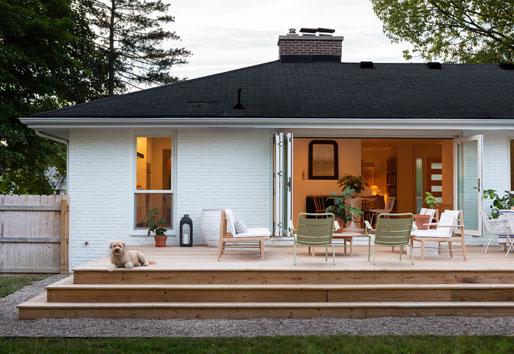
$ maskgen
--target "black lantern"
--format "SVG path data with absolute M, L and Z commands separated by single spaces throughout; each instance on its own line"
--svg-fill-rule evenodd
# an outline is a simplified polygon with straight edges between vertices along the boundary
M 180 247 L 191 247 L 193 244 L 193 224 L 191 219 L 188 214 L 186 214 L 181 218 L 180 223 Z

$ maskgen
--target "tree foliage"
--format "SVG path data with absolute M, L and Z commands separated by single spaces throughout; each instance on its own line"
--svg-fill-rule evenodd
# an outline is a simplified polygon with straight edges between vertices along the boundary
M 173 64 L 182 63 L 189 52 L 184 49 L 162 49 L 161 44 L 165 41 L 180 38 L 173 32 L 164 30 L 161 26 L 174 21 L 167 13 L 169 7 L 161 1 L 123 0 L 0 0 L 0 193 L 33 194 L 46 194 L 54 192 L 51 180 L 65 175 L 66 151 L 62 145 L 39 137 L 31 130 L 19 122 L 18 118 L 72 104 L 80 103 L 116 92 L 122 92 L 138 83 L 150 84 L 175 81 L 169 70 Z
M 405 58 L 410 59 L 414 53 L 427 60 L 435 60 L 439 59 L 452 62 L 481 63 L 514 62 L 514 1 L 508 0 L 371 0 L 376 14 L 383 22 L 384 31 L 394 42 L 405 41 L 412 43 L 414 47 L 413 52 L 404 51 Z
M 84 19 L 73 9 L 71 0 L 0 0 L 0 193 L 24 193 L 45 194 L 53 191 L 46 174 L 50 166 L 57 167 L 61 174 L 65 174 L 65 152 L 62 146 L 36 136 L 34 132 L 19 122 L 18 118 L 35 112 L 53 109 L 69 103 L 81 102 L 94 95 L 91 83 L 92 79 L 91 71 L 81 62 L 82 58 L 90 56 L 91 50 L 90 33 Z
M 103 66 L 107 75 L 106 88 L 106 94 L 110 96 L 118 92 L 122 92 L 129 89 L 156 83 L 169 83 L 178 80 L 170 72 L 172 65 L 186 63 L 185 58 L 192 54 L 184 48 L 173 48 L 164 46 L 165 42 L 181 39 L 177 34 L 164 28 L 175 20 L 169 13 L 169 5 L 160 0 L 149 1 L 141 0 L 81 0 L 81 4 L 87 11 L 89 20 L 92 25 L 96 35 L 96 44 L 104 59 Z

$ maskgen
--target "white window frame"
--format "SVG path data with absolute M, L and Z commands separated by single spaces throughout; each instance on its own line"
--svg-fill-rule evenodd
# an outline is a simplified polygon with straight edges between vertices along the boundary
M 176 219 L 177 215 L 176 208 L 176 168 L 177 164 L 176 133 L 175 131 L 159 132 L 148 130 L 139 130 L 133 132 L 131 135 L 132 146 L 130 156 L 132 176 L 131 195 L 131 223 L 131 236 L 147 236 L 147 228 L 135 228 L 136 223 L 135 194 L 168 193 L 172 195 L 171 202 L 171 207 L 172 213 L 171 217 L 172 223 L 172 229 L 168 229 L 166 233 L 167 236 L 176 236 Z M 137 165 L 136 161 L 137 145 L 137 137 L 158 138 L 166 137 L 171 139 L 171 143 L 172 155 L 171 153 L 172 163 L 170 190 L 139 190 L 136 188 L 137 184 Z

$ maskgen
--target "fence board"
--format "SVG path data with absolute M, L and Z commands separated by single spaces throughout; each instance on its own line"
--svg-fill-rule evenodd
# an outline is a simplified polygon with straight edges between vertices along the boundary
M 0 272 L 39 273 L 52 273 L 67 272 L 68 259 L 68 205 L 66 196 L 56 195 L 0 195 Z

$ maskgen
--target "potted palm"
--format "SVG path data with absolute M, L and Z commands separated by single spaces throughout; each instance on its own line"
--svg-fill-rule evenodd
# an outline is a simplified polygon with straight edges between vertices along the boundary
M 361 209 L 354 207 L 352 207 L 350 201 L 355 192 L 352 188 L 346 187 L 339 195 L 335 195 L 329 198 L 333 199 L 333 205 L 329 206 L 325 211 L 335 215 L 336 219 L 340 225 L 344 228 L 348 224 L 353 221 L 353 215 L 362 215 L 363 213 Z
M 149 209 L 147 213 L 148 236 L 154 235 L 154 239 L 155 247 L 166 247 L 167 236 L 165 234 L 167 230 L 165 226 L 166 222 L 164 218 L 159 218 L 159 209 Z

